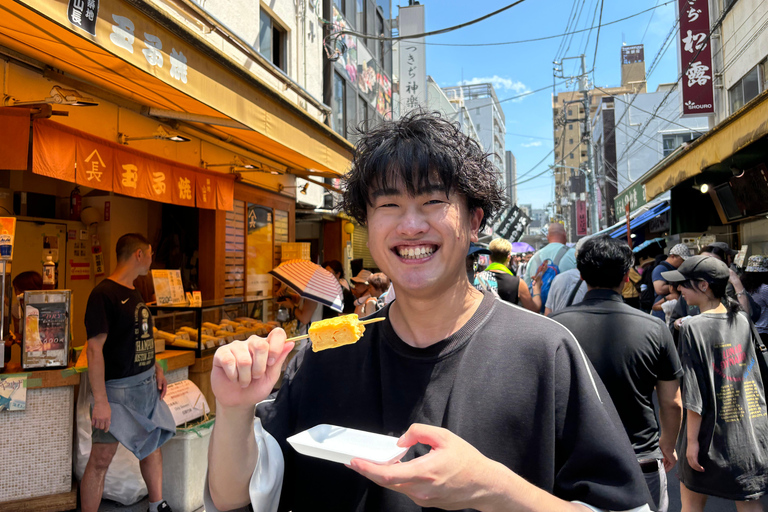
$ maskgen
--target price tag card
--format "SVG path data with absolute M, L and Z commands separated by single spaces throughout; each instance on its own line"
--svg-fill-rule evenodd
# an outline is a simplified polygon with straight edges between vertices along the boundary
M 187 302 L 182 283 L 180 270 L 152 269 L 152 277 L 158 306 L 186 304 Z
M 192 382 L 188 380 L 184 380 L 169 385 L 164 400 L 170 409 L 177 426 L 201 417 L 205 414 L 210 413 L 210 409 L 205 398 L 197 386 Z

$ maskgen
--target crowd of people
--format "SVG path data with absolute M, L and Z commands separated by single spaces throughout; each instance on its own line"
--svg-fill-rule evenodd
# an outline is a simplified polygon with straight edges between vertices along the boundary
M 375 299 L 380 322 L 368 326 L 358 343 L 320 352 L 303 350 L 290 361 L 278 392 L 272 393 L 287 355 L 295 348 L 282 331 L 219 348 L 213 360 L 212 388 L 217 400 L 217 421 L 211 439 L 205 495 L 207 511 L 317 511 L 523 510 L 528 511 L 667 511 L 667 472 L 677 465 L 684 512 L 702 511 L 708 495 L 734 500 L 739 512 L 760 510 L 759 500 L 768 486 L 768 421 L 764 380 L 768 378 L 761 338 L 768 334 L 768 259 L 752 255 L 743 274 L 731 268 L 733 251 L 717 244 L 692 257 L 687 246 L 677 244 L 657 261 L 636 257 L 625 241 L 594 235 L 570 249 L 561 225 L 549 225 L 547 246 L 529 257 L 514 258 L 507 240 L 494 240 L 487 249 L 476 245 L 478 233 L 505 203 L 492 165 L 479 145 L 437 114 L 414 112 L 397 121 L 377 126 L 363 135 L 357 145 L 352 169 L 345 178 L 343 206 L 346 213 L 368 228 L 370 254 L 392 283 L 384 301 L 379 294 L 389 282 L 359 273 L 349 283 L 354 307 L 364 314 Z M 337 425 L 396 437 L 407 452 L 396 464 L 378 464 L 356 457 L 346 466 L 297 453 L 287 438 L 319 424 Z M 480 253 L 491 259 L 487 268 L 479 268 Z

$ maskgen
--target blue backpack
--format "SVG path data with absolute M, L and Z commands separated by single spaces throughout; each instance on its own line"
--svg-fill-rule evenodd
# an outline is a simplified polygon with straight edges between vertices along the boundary
M 547 259 L 541 265 L 540 270 L 546 263 L 546 267 L 541 276 L 541 299 L 542 301 L 541 312 L 543 314 L 549 291 L 551 287 L 552 282 L 556 276 L 560 273 L 559 264 L 562 259 L 570 249 L 570 248 L 564 245 L 557 253 L 554 260 Z

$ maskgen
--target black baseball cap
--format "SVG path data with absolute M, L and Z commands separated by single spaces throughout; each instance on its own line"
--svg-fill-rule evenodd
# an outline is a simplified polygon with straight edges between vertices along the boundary
M 730 276 L 730 272 L 728 266 L 718 259 L 710 256 L 697 255 L 687 258 L 680 266 L 677 270 L 662 272 L 661 275 L 667 282 L 681 282 L 694 279 L 700 279 L 705 280 L 711 283 L 717 281 L 728 280 Z
M 730 248 L 730 247 L 727 243 L 723 242 L 714 242 L 710 244 L 709 245 L 709 246 L 714 247 L 716 247 L 723 250 L 724 252 L 730 256 L 735 256 L 739 252 L 735 250 Z
M 471 256 L 477 254 L 486 254 L 490 256 L 491 252 L 490 250 L 483 247 L 472 242 L 470 242 L 470 245 L 467 254 L 467 256 Z

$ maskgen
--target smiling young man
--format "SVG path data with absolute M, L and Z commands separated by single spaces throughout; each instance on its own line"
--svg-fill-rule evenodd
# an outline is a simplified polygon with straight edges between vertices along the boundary
M 479 145 L 436 114 L 413 113 L 398 121 L 375 128 L 359 141 L 352 169 L 346 178 L 344 209 L 369 229 L 369 248 L 377 266 L 393 280 L 398 298 L 376 314 L 387 320 L 368 326 L 358 343 L 317 353 L 305 350 L 292 360 L 275 400 L 259 405 L 254 422 L 254 405 L 266 398 L 279 375 L 283 360 L 293 346 L 278 329 L 265 340 L 255 337 L 220 348 L 213 359 L 212 386 L 217 398 L 217 421 L 210 445 L 206 511 L 245 510 L 249 504 L 257 511 L 421 511 L 423 507 L 455 510 L 585 512 L 589 510 L 646 511 L 649 497 L 630 445 L 607 394 L 572 336 L 556 323 L 477 291 L 466 278 L 465 259 L 470 242 L 503 204 L 494 169 Z M 300 455 L 287 443 L 285 438 L 320 424 L 330 424 L 399 437 L 399 445 L 410 449 L 399 463 L 382 466 L 354 458 L 348 466 Z

